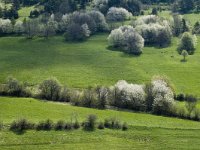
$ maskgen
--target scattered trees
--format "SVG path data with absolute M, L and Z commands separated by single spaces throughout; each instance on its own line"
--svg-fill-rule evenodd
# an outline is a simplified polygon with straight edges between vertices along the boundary
M 145 40 L 145 44 L 150 45 L 158 45 L 159 47 L 163 47 L 168 46 L 171 42 L 172 34 L 170 26 L 168 22 L 169 21 L 163 20 L 165 21 L 160 20 L 160 18 L 154 15 L 150 15 L 148 16 L 140 17 L 139 19 L 134 22 L 133 27 L 134 25 L 136 29 L 144 39 Z

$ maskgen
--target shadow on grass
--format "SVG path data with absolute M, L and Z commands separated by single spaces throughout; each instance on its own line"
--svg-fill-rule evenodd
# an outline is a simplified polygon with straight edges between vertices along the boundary
M 182 58 L 181 62 L 186 63 L 188 61 L 183 59 Z
M 106 49 L 112 51 L 121 52 L 121 57 L 126 57 L 133 58 L 137 58 L 142 54 L 135 55 L 137 54 L 133 54 L 122 52 L 124 51 L 120 48 L 119 47 L 117 48 L 111 46 L 107 46 Z
M 9 130 L 11 131 L 15 134 L 18 135 L 22 135 L 26 133 L 26 131 L 24 130 Z

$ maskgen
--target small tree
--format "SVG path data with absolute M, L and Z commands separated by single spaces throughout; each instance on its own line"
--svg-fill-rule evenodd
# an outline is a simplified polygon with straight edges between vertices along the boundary
M 50 100 L 57 100 L 59 99 L 59 95 L 61 91 L 61 86 L 57 79 L 53 78 L 52 78 L 45 80 L 40 84 L 39 89 L 41 90 L 40 92 L 40 96 L 45 99 Z
M 179 43 L 178 49 L 181 55 L 182 50 L 186 50 L 189 54 L 193 54 L 194 53 L 197 42 L 197 40 L 196 36 L 191 34 L 192 33 L 186 32 L 182 35 L 180 42 L 180 45 Z
M 186 61 L 186 57 L 188 56 L 188 52 L 185 50 L 184 49 L 181 53 L 181 54 L 183 57 L 183 61 Z

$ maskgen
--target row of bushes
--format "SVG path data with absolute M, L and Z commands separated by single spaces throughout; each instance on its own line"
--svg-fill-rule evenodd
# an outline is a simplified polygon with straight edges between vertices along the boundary
M 112 129 L 120 129 L 124 131 L 128 129 L 128 125 L 124 122 L 122 125 L 121 121 L 115 118 L 111 118 L 107 119 L 106 118 L 104 122 L 97 122 L 97 116 L 92 114 L 87 116 L 86 120 L 81 123 L 76 119 L 73 123 L 73 121 L 70 122 L 66 122 L 62 120 L 60 120 L 55 123 L 51 120 L 48 119 L 44 121 L 41 121 L 37 124 L 31 122 L 25 119 L 22 119 L 15 121 L 12 122 L 9 129 L 14 132 L 22 132 L 26 130 L 34 130 L 34 129 L 38 131 L 44 130 L 46 131 L 53 130 L 53 129 L 57 131 L 66 130 L 74 130 L 78 129 L 82 127 L 84 130 L 89 131 L 94 131 L 96 128 L 101 129 L 107 128 Z M 3 124 L 0 125 L 2 125 L 1 128 L 3 127 Z
M 0 94 L 3 95 L 16 96 L 20 97 L 22 96 L 27 97 L 27 96 L 51 101 L 68 102 L 72 104 L 72 105 L 85 107 L 103 109 L 112 106 L 119 108 L 127 109 L 137 111 L 149 112 L 155 114 L 160 115 L 173 116 L 182 118 L 185 116 L 186 119 L 200 120 L 200 111 L 196 107 L 197 102 L 197 98 L 192 95 L 188 95 L 184 96 L 180 94 L 176 96 L 173 87 L 167 79 L 160 77 L 156 77 L 152 79 L 153 80 L 145 85 L 130 84 L 125 81 L 118 81 L 114 86 L 110 87 L 105 87 L 101 86 L 91 87 L 83 90 L 79 90 L 71 89 L 62 86 L 57 79 L 53 78 L 48 79 L 43 81 L 40 85 L 35 87 L 30 90 L 31 88 L 21 83 L 15 79 L 9 78 L 6 83 L 0 86 Z M 180 110 L 179 105 L 180 105 L 176 99 L 180 101 L 184 99 L 185 103 L 184 110 Z M 185 111 L 184 115 L 181 114 Z

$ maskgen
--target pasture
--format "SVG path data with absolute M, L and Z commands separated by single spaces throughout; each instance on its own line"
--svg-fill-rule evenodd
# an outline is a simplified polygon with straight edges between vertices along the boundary
M 195 54 L 187 57 L 188 62 L 181 62 L 182 58 L 176 51 L 178 39 L 174 38 L 170 47 L 161 49 L 156 47 L 145 47 L 142 55 L 138 57 L 129 55 L 122 52 L 110 50 L 107 43 L 107 38 L 108 34 L 100 34 L 93 36 L 84 42 L 74 43 L 65 42 L 62 36 L 51 37 L 48 41 L 41 38 L 37 38 L 32 40 L 28 40 L 23 37 L 4 37 L 0 38 L 0 72 L 0 82 L 3 83 L 8 76 L 12 76 L 21 81 L 30 83 L 31 85 L 35 85 L 47 78 L 54 76 L 64 85 L 75 88 L 84 88 L 88 86 L 103 85 L 110 86 L 114 84 L 119 80 L 126 80 L 129 82 L 142 84 L 150 80 L 155 75 L 160 75 L 167 76 L 175 86 L 175 89 L 177 93 L 183 92 L 200 96 L 200 81 L 199 76 L 200 72 L 199 68 L 200 62 L 199 60 L 200 54 L 199 50 L 200 44 L 198 44 Z
M 0 118 L 4 123 L 6 125 L 15 119 L 23 117 L 35 122 L 49 118 L 55 121 L 61 119 L 66 120 L 70 120 L 71 115 L 77 114 L 78 119 L 81 121 L 89 114 L 95 114 L 98 116 L 98 120 L 102 120 L 109 117 L 117 117 L 121 120 L 127 122 L 130 126 L 128 131 L 112 130 L 108 129 L 102 130 L 97 129 L 93 132 L 87 132 L 80 129 L 75 131 L 28 131 L 20 135 L 4 129 L 0 132 L 0 149 L 64 149 L 62 148 L 72 149 L 136 149 L 198 149 L 199 147 L 200 124 L 197 122 L 173 118 L 157 116 L 147 114 L 109 110 L 100 110 L 85 108 L 71 106 L 67 104 L 54 103 L 35 100 L 36 99 L 20 98 L 8 98 L 0 97 Z

